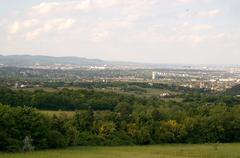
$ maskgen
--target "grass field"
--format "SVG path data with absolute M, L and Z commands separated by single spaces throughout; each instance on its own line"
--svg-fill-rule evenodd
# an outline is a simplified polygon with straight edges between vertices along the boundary
M 130 147 L 125 146 L 121 147 L 74 147 L 65 149 L 55 150 L 51 150 L 39 151 L 24 153 L 0 153 L 0 158 L 240 158 L 240 144 L 206 144 L 204 145 L 166 145 L 144 146 L 128 146 Z

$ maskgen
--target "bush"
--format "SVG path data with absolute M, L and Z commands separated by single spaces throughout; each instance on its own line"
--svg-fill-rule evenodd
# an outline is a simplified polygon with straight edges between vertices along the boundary
M 115 132 L 111 135 L 110 135 L 106 141 L 105 145 L 115 146 L 120 145 L 132 145 L 134 144 L 134 140 L 129 136 L 127 135 L 125 131 L 117 131 Z
M 49 132 L 48 135 L 48 144 L 49 148 L 61 148 L 67 146 L 67 141 L 65 137 L 59 132 L 54 130 L 53 130 Z
M 12 152 L 21 151 L 22 144 L 21 141 L 17 140 L 18 139 L 8 138 L 7 141 L 7 143 L 5 147 L 5 150 Z
M 81 134 L 80 132 L 79 138 L 79 142 L 78 140 L 79 144 L 77 145 L 84 145 L 88 146 L 93 145 L 104 145 L 106 141 L 104 137 L 97 135 L 91 134 L 93 133 L 86 132 L 82 132 Z

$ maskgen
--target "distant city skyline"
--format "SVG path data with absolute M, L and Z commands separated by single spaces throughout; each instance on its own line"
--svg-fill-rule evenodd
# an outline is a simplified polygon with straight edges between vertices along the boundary
M 0 55 L 6 55 L 25 54 L 55 56 L 74 56 L 107 60 L 114 61 L 129 61 L 141 63 L 176 64 L 238 64 L 240 57 L 240 12 L 239 8 L 240 4 L 240 0 L 231 0 L 227 1 L 221 0 L 69 0 L 28 0 L 24 1 L 14 0 L 0 0 Z

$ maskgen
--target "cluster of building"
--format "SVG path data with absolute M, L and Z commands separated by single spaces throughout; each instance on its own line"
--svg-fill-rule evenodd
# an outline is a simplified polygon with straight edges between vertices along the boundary
M 239 73 L 235 72 L 235 73 L 227 71 L 213 71 L 193 70 L 189 71 L 179 70 L 180 71 L 172 70 L 164 70 L 162 71 L 154 71 L 153 70 L 151 79 L 155 82 L 174 83 L 180 85 L 184 87 L 195 88 L 209 89 L 219 91 L 224 90 L 233 86 L 237 84 L 240 84 L 240 71 Z

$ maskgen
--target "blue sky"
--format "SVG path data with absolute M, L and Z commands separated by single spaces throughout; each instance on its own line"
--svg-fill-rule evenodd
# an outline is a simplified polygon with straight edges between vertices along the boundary
M 16 0 L 0 0 L 0 54 L 6 55 L 17 54 L 49 55 L 54 56 L 74 56 L 112 60 L 130 61 L 154 63 L 202 64 L 238 64 L 240 57 L 240 0 L 134 0 L 26 0 L 22 1 Z

